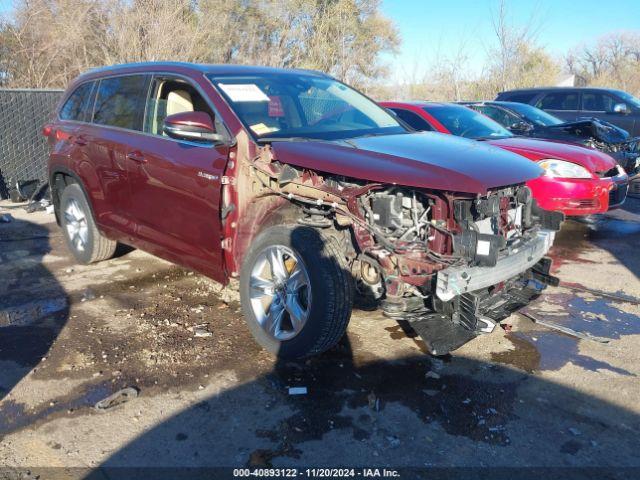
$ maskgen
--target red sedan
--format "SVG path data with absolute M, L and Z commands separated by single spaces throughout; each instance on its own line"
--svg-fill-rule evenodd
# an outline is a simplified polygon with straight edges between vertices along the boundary
M 515 136 L 496 122 L 485 116 L 464 106 L 456 104 L 428 102 L 382 102 L 381 105 L 393 111 L 404 121 L 416 130 L 425 131 L 434 131 L 488 142 L 493 145 L 518 154 L 538 163 L 545 171 L 544 175 L 527 183 L 538 203 L 544 209 L 561 211 L 567 215 L 575 216 L 602 213 L 622 205 L 626 197 L 628 182 L 628 177 L 611 156 L 597 150 L 563 142 L 547 141 Z

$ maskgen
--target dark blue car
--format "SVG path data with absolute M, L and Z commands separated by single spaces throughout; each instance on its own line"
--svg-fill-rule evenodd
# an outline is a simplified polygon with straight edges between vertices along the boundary
M 640 136 L 640 100 L 627 92 L 614 89 L 584 87 L 546 87 L 506 91 L 499 93 L 496 100 L 530 104 L 569 122 L 586 117 L 594 117 L 605 121 L 624 129 L 633 137 Z

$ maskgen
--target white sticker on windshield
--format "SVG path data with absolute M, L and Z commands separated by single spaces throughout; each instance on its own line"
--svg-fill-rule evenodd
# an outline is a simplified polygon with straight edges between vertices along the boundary
M 218 83 L 219 87 L 226 93 L 233 102 L 268 102 L 269 98 L 256 84 L 226 84 Z

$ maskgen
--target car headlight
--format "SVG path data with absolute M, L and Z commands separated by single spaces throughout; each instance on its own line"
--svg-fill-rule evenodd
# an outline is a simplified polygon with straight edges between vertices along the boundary
M 560 178 L 592 178 L 592 174 L 585 168 L 577 164 L 566 161 L 555 159 L 546 159 L 537 163 L 545 170 L 545 175 L 549 177 Z

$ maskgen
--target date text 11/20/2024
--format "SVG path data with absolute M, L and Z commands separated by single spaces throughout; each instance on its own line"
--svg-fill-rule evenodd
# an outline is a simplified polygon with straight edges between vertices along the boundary
M 287 478 L 301 477 L 306 478 L 355 478 L 359 477 L 364 478 L 400 478 L 400 474 L 397 470 L 384 468 L 309 468 L 305 469 L 289 468 L 258 468 L 256 469 L 246 468 L 232 470 L 234 478 L 249 477 L 276 478 L 280 477 Z

